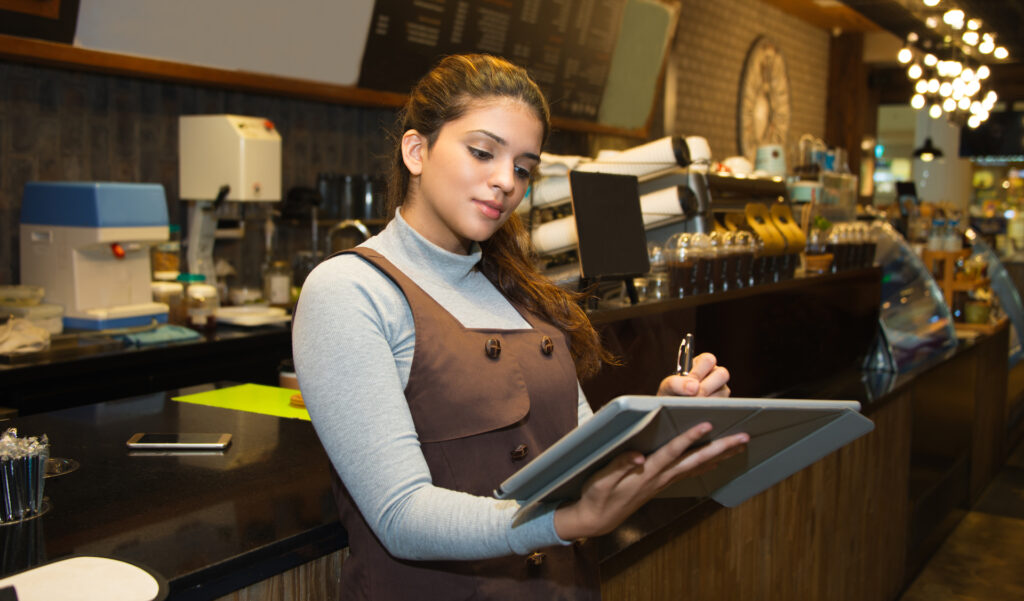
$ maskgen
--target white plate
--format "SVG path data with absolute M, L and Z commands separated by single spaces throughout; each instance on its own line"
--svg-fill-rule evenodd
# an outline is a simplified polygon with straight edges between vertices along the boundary
M 233 325 L 251 327 L 288 322 L 292 319 L 283 308 L 257 305 L 245 305 L 234 307 L 221 307 L 214 312 L 218 322 Z

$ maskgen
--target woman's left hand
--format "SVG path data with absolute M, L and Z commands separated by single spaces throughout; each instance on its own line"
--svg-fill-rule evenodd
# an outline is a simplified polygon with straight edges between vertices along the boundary
M 731 393 L 728 386 L 729 374 L 727 369 L 718 365 L 716 357 L 710 353 L 702 353 L 694 358 L 690 372 L 686 376 L 672 375 L 665 378 L 659 384 L 658 395 L 668 396 L 728 397 Z

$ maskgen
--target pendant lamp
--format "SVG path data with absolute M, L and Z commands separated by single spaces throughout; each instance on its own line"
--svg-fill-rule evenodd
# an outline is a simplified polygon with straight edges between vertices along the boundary
M 913 151 L 913 156 L 925 162 L 928 162 L 934 159 L 943 157 L 943 151 L 933 144 L 932 138 L 929 135 L 925 140 L 922 146 Z

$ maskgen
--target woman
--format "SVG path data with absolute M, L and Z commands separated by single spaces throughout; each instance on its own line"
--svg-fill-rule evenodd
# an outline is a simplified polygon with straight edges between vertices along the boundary
M 293 329 L 294 358 L 303 394 L 318 434 L 340 479 L 334 482 L 342 521 L 349 535 L 350 555 L 343 567 L 342 594 L 345 599 L 598 599 L 597 566 L 590 547 L 579 540 L 608 532 L 670 482 L 690 474 L 746 440 L 743 435 L 722 439 L 690 454 L 685 449 L 710 428 L 706 423 L 691 429 L 649 456 L 627 452 L 590 480 L 579 500 L 541 510 L 523 524 L 511 525 L 517 503 L 493 499 L 492 492 L 498 484 L 592 413 L 576 378 L 593 374 L 608 357 L 574 295 L 547 282 L 533 267 L 528 255 L 529 239 L 514 212 L 526 191 L 548 132 L 548 108 L 542 94 L 524 70 L 496 57 L 474 55 L 447 57 L 417 84 L 401 114 L 389 190 L 389 225 L 354 251 L 322 262 L 305 281 Z M 728 374 L 709 353 L 697 356 L 690 377 L 672 376 L 661 382 L 659 394 L 728 395 Z

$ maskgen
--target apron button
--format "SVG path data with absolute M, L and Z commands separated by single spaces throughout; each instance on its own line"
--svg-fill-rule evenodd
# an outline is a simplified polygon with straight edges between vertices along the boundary
M 552 339 L 547 336 L 543 336 L 541 343 L 541 349 L 544 355 L 551 355 L 554 349 L 554 345 Z
M 510 454 L 512 460 L 515 461 L 521 460 L 527 456 L 528 452 L 528 447 L 524 444 L 520 444 L 511 451 Z
M 541 566 L 544 562 L 546 558 L 545 553 L 541 552 L 533 552 L 526 557 L 527 566 L 536 567 Z
M 492 359 L 496 359 L 499 357 L 501 350 L 501 345 L 500 340 L 495 338 L 491 338 L 486 341 L 485 346 L 485 351 L 488 357 Z

